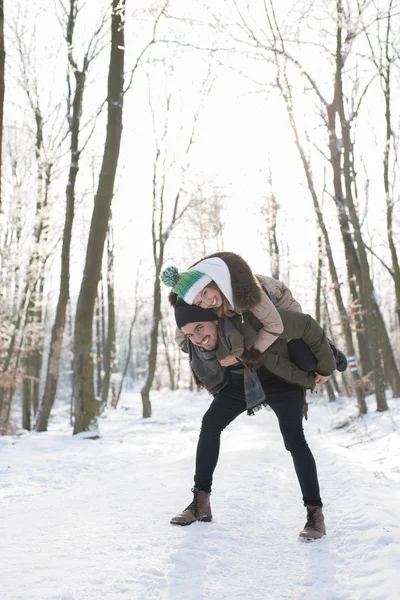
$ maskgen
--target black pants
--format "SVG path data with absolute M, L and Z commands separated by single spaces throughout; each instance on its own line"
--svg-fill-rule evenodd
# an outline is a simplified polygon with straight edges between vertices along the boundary
M 258 371 L 266 396 L 266 401 L 275 413 L 278 419 L 280 429 L 286 449 L 291 453 L 303 497 L 304 505 L 322 506 L 315 460 L 305 439 L 302 424 L 304 400 L 304 390 L 299 387 L 285 382 L 279 379 L 262 367 Z M 203 491 L 210 492 L 214 473 L 219 456 L 221 432 L 238 416 L 246 410 L 243 379 L 242 375 L 231 374 L 228 383 L 221 391 L 216 394 L 212 403 L 203 417 L 196 455 L 196 471 L 194 481 L 196 488 Z
M 290 360 L 297 366 L 301 369 L 307 372 L 315 372 L 317 365 L 317 361 L 310 348 L 302 339 L 291 339 L 287 344 L 289 355 Z

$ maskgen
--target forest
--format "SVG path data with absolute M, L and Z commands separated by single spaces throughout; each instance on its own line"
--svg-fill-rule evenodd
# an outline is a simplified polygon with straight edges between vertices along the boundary
M 388 410 L 387 396 L 400 397 L 399 353 L 400 319 L 398 111 L 399 73 L 399 8 L 395 1 L 371 2 L 287 2 L 225 0 L 211 3 L 169 1 L 151 3 L 55 1 L 50 5 L 39 0 L 28 4 L 17 2 L 2 7 L 0 54 L 0 142 L 2 147 L 0 213 L 0 427 L 3 435 L 19 429 L 46 431 L 55 401 L 70 404 L 70 424 L 74 434 L 86 431 L 107 406 L 117 408 L 123 388 L 140 390 L 144 419 L 151 416 L 150 392 L 161 387 L 194 389 L 187 366 L 174 342 L 174 320 L 159 275 L 171 263 L 183 270 L 203 255 L 224 249 L 240 253 L 254 269 L 284 281 L 352 361 L 347 373 L 333 375 L 321 391 L 333 402 L 339 396 L 355 397 L 360 415 L 367 413 L 366 395 L 374 395 L 378 412 Z

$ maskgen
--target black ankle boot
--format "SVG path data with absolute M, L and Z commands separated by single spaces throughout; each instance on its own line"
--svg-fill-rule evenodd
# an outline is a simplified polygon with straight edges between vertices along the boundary
M 328 340 L 334 356 L 336 363 L 336 369 L 341 372 L 343 372 L 347 369 L 348 363 L 347 359 L 343 352 L 337 348 L 333 342 L 329 340 Z

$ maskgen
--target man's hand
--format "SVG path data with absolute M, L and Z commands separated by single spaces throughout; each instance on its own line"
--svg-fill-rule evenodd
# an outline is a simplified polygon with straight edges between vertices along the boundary
M 221 365 L 221 366 L 226 367 L 231 366 L 238 363 L 239 362 L 235 355 L 231 355 L 219 361 Z
M 327 382 L 329 378 L 329 376 L 324 376 L 317 373 L 315 375 L 315 380 L 316 384 L 323 384 Z

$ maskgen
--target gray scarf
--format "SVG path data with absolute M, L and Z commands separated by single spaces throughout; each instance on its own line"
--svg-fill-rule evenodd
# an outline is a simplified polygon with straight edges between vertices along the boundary
M 210 393 L 215 394 L 227 385 L 229 377 L 229 370 L 221 366 L 218 359 L 216 350 L 208 351 L 203 351 L 196 345 L 189 343 L 189 355 L 191 367 L 196 378 Z M 246 367 L 238 367 L 237 372 L 243 373 L 244 379 L 244 386 L 246 406 L 248 415 L 252 415 L 265 404 L 265 394 L 258 376 L 256 372 L 251 370 Z M 223 318 L 218 320 L 218 333 L 219 343 L 229 354 L 233 354 L 238 347 L 243 347 L 243 337 L 229 318 Z

